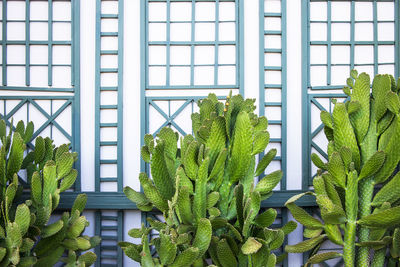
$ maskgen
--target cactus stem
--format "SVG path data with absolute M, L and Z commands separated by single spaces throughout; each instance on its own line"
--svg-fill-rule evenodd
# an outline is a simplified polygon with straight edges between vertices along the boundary
M 375 252 L 371 266 L 372 267 L 377 267 L 384 266 L 385 260 L 386 248 L 385 248 L 375 251 Z
M 345 267 L 354 267 L 355 249 L 356 229 L 356 222 L 354 221 L 348 221 L 344 237 L 344 244 L 343 257 L 345 265 Z
M 360 183 L 360 197 L 359 218 L 363 218 L 363 217 L 371 214 L 371 204 L 374 188 L 373 177 L 362 180 Z M 359 247 L 357 255 L 357 266 L 362 267 L 369 263 L 369 247 Z M 369 240 L 369 229 L 365 227 L 360 227 L 358 235 L 359 239 L 359 242 L 365 242 Z
M 356 219 L 357 221 L 358 197 L 358 185 L 356 171 L 354 171 L 349 173 L 348 177 L 346 194 L 345 197 L 345 203 L 347 214 L 347 218 L 348 220 L 346 225 L 346 229 L 344 235 L 344 243 L 343 256 L 345 267 L 354 267 L 355 259 L 355 245 L 357 228 Z

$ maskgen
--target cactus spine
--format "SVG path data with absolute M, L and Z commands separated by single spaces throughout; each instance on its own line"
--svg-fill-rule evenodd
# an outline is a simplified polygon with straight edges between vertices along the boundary
M 343 91 L 349 96 L 349 100 L 344 103 L 333 101 L 335 105 L 332 114 L 325 111 L 321 111 L 321 119 L 325 126 L 325 133 L 329 142 L 328 149 L 328 162 L 324 163 L 315 153 L 311 157 L 312 161 L 319 169 L 313 183 L 315 192 L 306 193 L 314 195 L 321 212 L 322 222 L 318 221 L 293 203 L 302 196 L 299 195 L 288 200 L 286 205 L 291 211 L 296 220 L 306 227 L 305 236 L 311 238 L 296 245 L 285 247 L 288 252 L 302 252 L 313 249 L 307 264 L 318 263 L 336 257 L 343 257 L 346 266 L 382 266 L 385 261 L 386 249 L 392 244 L 391 257 L 398 259 L 398 244 L 394 242 L 396 230 L 400 223 L 399 203 L 400 193 L 395 187 L 398 183 L 399 176 L 394 174 L 400 160 L 400 122 L 399 118 L 400 102 L 398 93 L 400 85 L 399 80 L 396 84 L 392 76 L 388 75 L 377 75 L 374 79 L 372 85 L 372 95 L 370 88 L 370 76 L 364 72 L 359 75 L 354 69 Z M 343 253 L 317 253 L 319 244 L 327 240 L 343 246 Z M 312 230 L 318 230 L 313 236 L 308 234 Z M 384 184 L 378 191 L 376 185 Z M 310 240 L 319 240 L 311 244 Z

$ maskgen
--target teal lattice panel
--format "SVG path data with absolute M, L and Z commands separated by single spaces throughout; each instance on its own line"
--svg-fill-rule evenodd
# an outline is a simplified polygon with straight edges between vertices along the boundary
M 303 100 L 303 117 L 303 189 L 305 190 L 312 185 L 312 178 L 315 174 L 316 170 L 310 162 L 310 153 L 315 152 L 326 158 L 325 148 L 327 144 L 319 117 L 320 110 L 331 110 L 330 99 L 335 98 L 344 99 L 341 91 L 352 69 L 356 69 L 360 72 L 367 72 L 371 77 L 371 82 L 375 74 L 382 73 L 388 73 L 398 77 L 399 73 L 399 4 L 399 0 L 385 1 L 334 1 L 327 0 L 323 1 L 302 1 L 303 67 Z
M 259 99 L 260 115 L 265 115 L 269 121 L 269 125 L 268 129 L 271 135 L 271 142 L 267 149 L 276 148 L 278 152 L 276 158 L 267 171 L 271 168 L 284 170 L 284 176 L 280 185 L 281 191 L 286 189 L 286 121 L 286 0 L 276 1 L 260 0 L 259 18 L 260 34 L 259 44 L 260 46 L 260 93 Z
M 141 100 L 142 110 L 146 110 L 141 117 L 141 140 L 146 133 L 156 134 L 162 127 L 169 126 L 183 135 L 191 132 L 190 114 L 198 107 L 193 101 L 206 96 L 210 91 L 220 95 L 219 90 L 230 89 L 243 93 L 243 62 L 242 49 L 240 45 L 243 41 L 241 25 L 242 11 L 240 1 L 228 0 L 203 1 L 193 0 L 182 1 L 170 0 L 147 0 L 142 2 L 142 59 L 142 95 Z M 187 93 L 191 89 L 195 89 L 202 93 Z M 145 171 L 145 165 L 142 161 L 141 169 Z M 225 90 L 223 94 L 229 92 Z
M 96 40 L 95 87 L 96 91 L 95 98 L 95 192 L 102 192 L 109 191 L 118 192 L 122 192 L 123 184 L 123 115 L 122 111 L 123 95 L 123 16 L 124 12 L 123 1 L 119 0 L 111 1 L 96 0 Z M 123 239 L 123 210 L 115 211 L 97 211 L 95 215 L 95 234 L 101 236 L 102 240 L 100 246 L 96 250 L 97 257 L 96 266 L 122 266 L 123 262 L 123 257 L 122 250 L 117 246 L 117 242 Z
M 2 30 L 0 43 L 2 54 L 0 70 L 1 74 L 0 117 L 9 124 L 13 118 L 15 123 L 20 120 L 27 121 L 35 121 L 35 130 L 31 143 L 39 135 L 54 138 L 55 144 L 70 143 L 73 151 L 80 152 L 80 95 L 79 28 L 80 4 L 79 0 L 63 1 L 16 1 L 4 0 L 0 2 L 1 10 L 1 24 Z M 75 189 L 80 192 L 80 177 L 75 184 Z M 80 169 L 79 160 L 74 168 Z
M 95 265 L 98 266 L 112 267 L 115 266 L 123 266 L 123 254 L 122 250 L 118 247 L 117 243 L 122 240 L 124 228 L 123 225 L 123 211 L 122 210 L 118 211 L 96 211 L 95 216 L 95 234 L 102 237 L 101 245 L 95 248 L 95 252 L 98 257 Z
M 1 70 L 2 74 L 1 89 L 29 91 L 52 91 L 75 92 L 74 85 L 80 81 L 76 79 L 77 71 L 76 61 L 79 54 L 79 34 L 79 18 L 76 13 L 79 9 L 79 1 L 74 0 L 61 2 L 51 1 L 18 1 L 2 0 L 2 36 L 1 45 L 2 53 Z M 63 57 L 64 53 L 70 56 Z
M 95 191 L 103 191 L 103 186 L 107 183 L 109 187 L 113 186 L 114 191 L 122 191 L 123 184 L 122 183 L 122 133 L 123 129 L 122 108 L 122 101 L 123 93 L 122 84 L 123 64 L 122 60 L 123 56 L 123 1 L 106 1 L 96 0 L 96 61 L 96 97 L 95 101 L 96 107 L 96 126 L 95 137 L 96 141 L 95 160 L 96 169 L 95 178 Z
M 309 165 L 308 168 L 310 170 L 308 182 L 308 186 L 312 186 L 312 180 L 317 173 L 317 169 L 311 162 L 310 156 L 312 152 L 318 154 L 327 161 L 328 159 L 327 151 L 326 151 L 328 143 L 324 133 L 324 126 L 320 119 L 320 112 L 323 111 L 333 112 L 333 107 L 332 100 L 335 99 L 341 102 L 346 101 L 346 95 L 342 94 L 309 94 L 307 104 L 308 110 L 307 114 L 308 114 L 307 120 L 309 121 L 308 129 L 309 133 L 308 138 L 308 142 L 310 145 L 307 152 L 308 157 L 307 161 Z
M 144 27 L 145 35 L 145 62 L 146 70 L 145 77 L 146 89 L 191 89 L 240 88 L 240 66 L 241 62 L 240 41 L 240 26 L 239 19 L 240 15 L 239 0 L 204 1 L 192 0 L 183 1 L 169 0 L 145 0 L 144 9 L 146 19 Z
M 389 1 L 375 1 L 351 1 L 347 2 L 325 1 L 309 1 L 308 6 L 308 25 L 309 31 L 307 35 L 309 70 L 308 87 L 312 90 L 341 89 L 351 69 L 355 68 L 360 72 L 365 71 L 372 76 L 381 73 L 388 73 L 399 76 L 398 64 L 399 54 L 398 49 L 399 45 L 398 20 L 399 2 L 395 0 Z

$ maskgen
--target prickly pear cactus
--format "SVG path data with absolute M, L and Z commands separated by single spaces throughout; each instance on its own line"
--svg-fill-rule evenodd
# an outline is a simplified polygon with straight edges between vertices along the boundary
M 390 249 L 391 261 L 398 261 L 399 254 L 398 231 L 400 224 L 400 174 L 395 172 L 400 160 L 400 103 L 399 96 L 400 82 L 395 83 L 394 77 L 387 75 L 377 75 L 373 81 L 371 94 L 369 74 L 363 73 L 359 74 L 354 69 L 343 91 L 350 97 L 346 103 L 338 103 L 334 100 L 335 105 L 332 114 L 325 111 L 321 111 L 321 119 L 325 126 L 324 131 L 329 142 L 328 149 L 328 162 L 323 162 L 315 153 L 311 157 L 312 161 L 319 169 L 318 174 L 313 180 L 314 191 L 301 194 L 289 199 L 286 204 L 297 221 L 305 226 L 304 236 L 310 239 L 295 245 L 285 247 L 287 252 L 300 253 L 313 250 L 307 264 L 312 264 L 339 257 L 343 257 L 346 266 L 384 266 L 388 246 Z M 318 220 L 310 215 L 303 209 L 293 203 L 305 194 L 315 195 L 323 221 Z M 317 253 L 322 242 L 328 240 L 343 247 L 343 253 L 333 252 Z
M 88 223 L 85 217 L 81 215 L 86 203 L 87 196 L 82 194 L 77 197 L 72 208 L 71 213 L 65 212 L 60 219 L 52 224 L 48 224 L 52 212 L 57 208 L 60 198 L 60 193 L 70 188 L 77 178 L 77 171 L 73 168 L 73 164 L 77 159 L 77 154 L 69 152 L 69 146 L 65 145 L 55 148 L 50 138 L 37 137 L 35 141 L 35 148 L 31 151 L 26 151 L 26 144 L 31 140 L 34 130 L 33 122 L 28 123 L 26 127 L 22 121 L 18 122 L 14 132 L 10 130 L 8 134 L 5 120 L 0 120 L 0 138 L 2 144 L 0 150 L 0 193 L 1 209 L 0 232 L 0 266 L 52 266 L 61 260 L 64 252 L 68 252 L 68 258 L 63 260 L 70 266 L 91 266 L 96 259 L 96 255 L 90 251 L 76 258 L 75 251 L 82 252 L 94 247 L 100 242 L 99 237 L 90 237 L 81 235 Z M 23 189 L 18 176 L 19 170 L 26 170 L 28 183 L 31 194 L 31 198 L 22 203 L 20 199 Z M 13 129 L 12 122 L 9 128 Z
M 271 251 L 281 246 L 285 235 L 295 228 L 293 221 L 284 228 L 274 230 L 267 228 L 275 221 L 276 211 L 271 209 L 259 215 L 261 201 L 271 195 L 271 191 L 279 182 L 282 177 L 282 171 L 274 172 L 266 176 L 254 187 L 253 182 L 255 178 L 263 173 L 276 154 L 276 149 L 271 150 L 261 158 L 256 168 L 256 156 L 265 150 L 269 142 L 268 123 L 266 117 L 259 117 L 254 114 L 254 100 L 248 99 L 244 100 L 240 95 L 228 96 L 225 104 L 219 101 L 213 93 L 206 98 L 198 102 L 200 112 L 192 114 L 192 126 L 194 135 L 187 135 L 181 138 L 170 128 L 163 128 L 155 139 L 150 135 L 145 136 L 145 144 L 141 151 L 142 158 L 150 164 L 152 181 L 144 172 L 138 176 L 144 192 L 140 193 L 128 187 L 124 188 L 125 195 L 143 211 L 150 211 L 155 208 L 163 213 L 165 223 L 149 219 L 150 228 L 133 229 L 128 233 L 133 237 L 143 239 L 140 245 L 124 242 L 119 243 L 127 255 L 144 266 L 208 266 L 205 260 L 211 261 L 218 266 L 235 266 L 240 263 L 244 266 L 264 266 L 275 263 L 277 259 Z M 151 230 L 159 231 L 159 236 L 149 241 L 148 235 Z M 149 245 L 155 246 L 156 254 L 152 257 L 150 253 Z

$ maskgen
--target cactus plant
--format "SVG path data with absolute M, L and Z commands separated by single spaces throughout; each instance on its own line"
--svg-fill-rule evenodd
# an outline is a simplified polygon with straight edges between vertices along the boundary
M 307 264 L 312 264 L 338 257 L 343 257 L 346 266 L 384 266 L 387 248 L 390 247 L 392 258 L 398 260 L 398 228 L 400 224 L 399 188 L 400 174 L 394 175 L 400 160 L 400 109 L 399 92 L 400 82 L 395 83 L 394 78 L 390 75 L 377 75 L 374 79 L 372 85 L 372 95 L 370 88 L 370 76 L 364 72 L 358 75 L 357 71 L 351 70 L 351 78 L 347 79 L 347 86 L 343 90 L 349 97 L 348 101 L 341 103 L 334 101 L 334 108 L 332 114 L 325 111 L 321 111 L 321 119 L 324 124 L 325 135 L 329 141 L 328 148 L 328 162 L 323 162 L 315 153 L 311 157 L 312 161 L 319 169 L 317 175 L 313 180 L 314 192 L 308 192 L 293 197 L 287 201 L 286 205 L 290 210 L 297 221 L 304 225 L 306 229 L 304 234 L 308 239 L 298 244 L 286 247 L 286 252 L 302 252 L 313 250 Z M 315 196 L 323 222 L 313 217 L 300 207 L 296 206 L 294 202 L 305 194 L 310 194 Z M 343 253 L 331 252 L 317 254 L 320 244 L 327 240 L 343 247 Z
M 192 113 L 192 128 L 194 135 L 187 135 L 179 139 L 177 134 L 170 128 L 163 128 L 154 140 L 152 135 L 146 135 L 144 139 L 145 143 L 141 150 L 142 159 L 150 164 L 152 181 L 142 172 L 139 177 L 144 193 L 139 193 L 128 187 L 124 188 L 125 195 L 143 211 L 149 211 L 155 208 L 162 212 L 165 220 L 163 223 L 149 219 L 150 228 L 133 229 L 128 233 L 133 237 L 141 237 L 143 242 L 139 245 L 126 242 L 119 242 L 127 255 L 144 266 L 206 266 L 206 258 L 218 266 L 234 266 L 240 263 L 249 266 L 272 266 L 277 258 L 270 252 L 282 245 L 285 235 L 295 228 L 296 224 L 292 222 L 282 229 L 271 229 L 267 228 L 275 221 L 276 211 L 271 209 L 259 215 L 261 200 L 270 196 L 272 190 L 279 182 L 282 177 L 282 171 L 274 172 L 266 176 L 254 187 L 254 178 L 262 174 L 277 153 L 273 148 L 260 160 L 256 169 L 256 156 L 265 150 L 269 142 L 268 123 L 267 119 L 254 114 L 254 100 L 248 99 L 244 100 L 240 95 L 228 96 L 225 105 L 213 94 L 198 102 L 199 113 Z M 159 237 L 150 240 L 150 245 L 154 245 L 157 253 L 152 259 L 150 254 L 148 235 L 153 228 L 159 232 Z
M 69 152 L 69 146 L 65 144 L 54 149 L 53 141 L 49 138 L 36 137 L 34 149 L 27 151 L 27 143 L 31 140 L 34 130 L 33 122 L 29 122 L 25 128 L 23 121 L 18 122 L 14 132 L 12 122 L 7 135 L 7 126 L 5 120 L 0 120 L 0 139 L 2 144 L 0 150 L 0 193 L 1 209 L 0 232 L 0 266 L 51 266 L 58 262 L 67 250 L 69 254 L 68 258 L 63 260 L 70 266 L 91 266 L 96 259 L 96 255 L 90 251 L 77 258 L 75 252 L 82 252 L 94 247 L 100 242 L 98 237 L 82 236 L 82 232 L 88 225 L 88 221 L 81 215 L 86 203 L 87 195 L 81 194 L 76 199 L 70 213 L 65 211 L 60 220 L 48 225 L 48 223 L 53 211 L 57 208 L 60 198 L 60 193 L 70 188 L 77 178 L 77 171 L 73 168 L 73 164 L 77 159 L 77 154 Z M 18 176 L 21 170 L 26 170 L 27 182 L 32 197 L 22 204 L 20 199 L 23 189 Z

